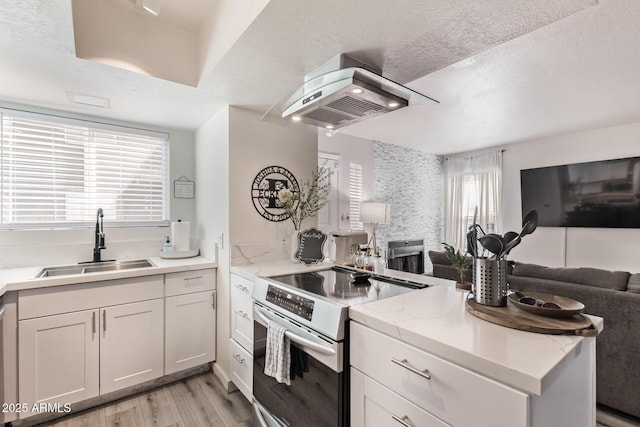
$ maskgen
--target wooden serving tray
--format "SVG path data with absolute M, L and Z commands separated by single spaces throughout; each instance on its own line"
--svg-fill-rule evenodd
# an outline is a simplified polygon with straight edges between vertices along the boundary
M 598 331 L 593 325 L 590 319 L 581 314 L 566 318 L 554 318 L 546 317 L 526 312 L 510 304 L 503 307 L 496 307 L 479 304 L 471 297 L 466 300 L 465 308 L 468 312 L 477 317 L 496 324 L 514 329 L 538 333 L 558 335 L 575 335 L 587 337 L 594 337 L 598 335 Z

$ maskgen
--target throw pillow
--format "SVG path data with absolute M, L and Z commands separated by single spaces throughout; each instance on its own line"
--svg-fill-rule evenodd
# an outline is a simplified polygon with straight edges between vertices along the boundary
M 627 286 L 627 291 L 633 293 L 639 293 L 640 295 L 640 273 L 635 273 L 637 274 L 632 274 L 629 279 Z

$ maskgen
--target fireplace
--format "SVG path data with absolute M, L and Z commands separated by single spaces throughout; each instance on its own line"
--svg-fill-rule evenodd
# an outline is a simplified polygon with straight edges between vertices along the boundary
M 388 241 L 388 268 L 391 269 L 418 274 L 424 274 L 424 243 L 423 239 L 416 239 L 414 240 L 406 240 Z

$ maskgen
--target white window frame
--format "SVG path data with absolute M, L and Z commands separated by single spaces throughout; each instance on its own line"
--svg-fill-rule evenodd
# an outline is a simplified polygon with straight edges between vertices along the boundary
M 62 229 L 91 227 L 95 225 L 97 208 L 104 208 L 104 222 L 106 227 L 147 227 L 168 226 L 170 214 L 169 159 L 169 134 L 165 133 L 54 115 L 4 108 L 0 108 L 0 229 L 9 230 L 36 229 Z M 77 195 L 81 207 L 74 211 L 70 219 L 47 221 L 22 221 L 10 212 L 12 200 L 7 187 L 12 182 L 20 183 L 15 174 L 12 179 L 7 174 L 12 175 L 7 170 L 11 167 L 8 159 L 9 131 L 4 129 L 5 117 L 26 120 L 32 120 L 61 129 L 63 141 L 60 145 L 70 146 L 67 138 L 71 133 L 82 135 L 79 140 L 72 139 L 73 144 L 84 148 L 78 156 L 82 165 L 73 170 L 75 180 L 84 169 L 84 178 L 75 183 L 81 182 L 81 189 Z M 131 173 L 123 170 L 112 173 L 113 179 L 97 180 L 91 166 L 91 156 L 97 153 L 103 153 L 102 162 L 103 170 L 107 164 L 127 165 L 125 159 L 133 159 L 132 152 L 122 148 L 122 142 L 151 147 L 158 142 L 154 161 L 161 169 L 151 177 L 154 201 L 155 207 L 154 219 L 133 219 L 130 213 L 128 218 L 119 219 L 115 216 L 120 212 L 128 211 L 113 207 L 123 203 L 122 197 L 91 196 L 87 188 L 96 183 L 119 184 L 126 183 Z M 55 193 L 47 194 L 47 187 L 55 187 L 57 182 L 53 172 L 46 171 L 52 175 L 44 175 L 42 191 L 49 198 L 48 203 L 57 197 Z M 148 196 L 142 195 L 127 199 L 128 203 L 144 202 L 148 203 Z M 53 154 L 60 155 L 59 148 L 52 139 L 61 135 L 56 133 L 52 138 L 51 147 Z M 148 157 L 138 163 L 130 162 L 133 167 L 148 161 Z M 108 158 L 112 155 L 120 155 L 120 158 Z M 43 169 L 47 169 L 48 164 L 45 160 Z M 65 199 L 64 206 L 68 203 L 74 204 Z M 27 138 L 33 136 L 26 133 Z M 110 175 L 106 173 L 102 177 Z

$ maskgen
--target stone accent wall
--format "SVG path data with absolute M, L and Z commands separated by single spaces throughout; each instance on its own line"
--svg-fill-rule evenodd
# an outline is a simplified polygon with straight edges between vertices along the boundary
M 427 254 L 428 250 L 441 250 L 444 237 L 444 163 L 443 156 L 435 155 L 412 149 L 376 141 L 373 144 L 373 200 L 391 204 L 391 224 L 378 226 L 377 238 L 379 247 L 386 249 L 388 240 L 424 239 L 425 249 L 425 272 L 430 272 L 432 267 Z

